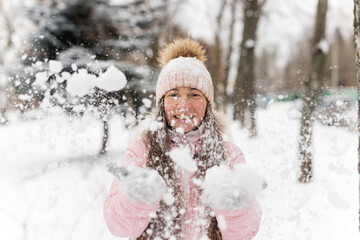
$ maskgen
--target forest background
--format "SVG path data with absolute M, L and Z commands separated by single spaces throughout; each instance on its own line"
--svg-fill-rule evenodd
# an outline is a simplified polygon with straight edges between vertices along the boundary
M 109 138 L 120 128 L 111 123 L 112 118 L 121 123 L 121 133 L 113 138 L 127 134 L 149 113 L 154 104 L 154 90 L 159 70 L 156 52 L 177 37 L 190 37 L 204 44 L 208 55 L 207 66 L 213 78 L 216 109 L 226 112 L 228 118 L 234 120 L 235 134 L 241 133 L 240 143 L 249 149 L 250 160 L 256 157 L 250 153 L 257 150 L 254 143 L 264 143 L 265 154 L 283 151 L 285 155 L 292 153 L 294 177 L 298 183 L 311 183 L 316 175 L 313 171 L 313 156 L 323 145 L 313 147 L 314 133 L 318 129 L 324 130 L 322 142 L 326 143 L 326 135 L 334 136 L 330 142 L 338 144 L 340 157 L 326 163 L 336 172 L 351 176 L 349 169 L 356 169 L 351 164 L 343 167 L 347 153 L 344 149 L 354 149 L 354 137 L 357 132 L 357 86 L 352 1 L 322 0 L 203 0 L 197 1 L 161 0 L 49 0 L 10 1 L 0 0 L 0 131 L 3 145 L 1 161 L 5 164 L 16 164 L 15 151 L 43 160 L 29 161 L 30 171 L 25 159 L 19 162 L 25 165 L 16 174 L 24 181 L 73 162 L 87 162 L 109 161 L 122 152 L 127 140 L 116 145 Z M 89 121 L 90 114 L 93 122 L 101 123 L 101 134 L 95 134 L 98 145 L 93 143 L 84 148 L 75 145 L 66 149 L 66 141 L 59 132 L 75 124 L 77 131 L 68 133 L 75 135 L 73 142 L 88 141 L 92 134 L 82 135 L 86 130 L 75 121 Z M 358 204 L 358 196 L 350 192 L 348 201 L 331 191 L 326 197 L 337 209 L 359 209 L 351 204 L 353 200 Z M 128 84 L 115 88 L 104 84 L 90 85 L 88 80 L 105 79 L 106 73 L 113 73 L 112 81 L 123 81 L 121 74 L 111 66 L 124 72 Z M 268 133 L 281 142 L 295 140 L 296 144 L 289 146 L 289 151 L 264 141 L 268 138 L 263 135 L 265 126 L 275 131 Z M 26 230 L 31 218 L 2 210 L 3 216 L 12 216 Z M 44 132 L 37 124 L 43 124 L 45 129 L 56 117 L 65 121 L 62 114 L 68 117 L 68 125 L 51 126 L 49 132 Z M 266 119 L 268 109 L 273 115 L 278 103 L 284 103 L 287 107 L 283 114 Z M 53 163 L 47 161 L 53 157 L 40 149 L 51 138 L 45 145 L 56 152 Z M 259 158 L 251 163 L 265 173 L 270 168 L 261 167 L 260 156 L 254 154 Z M 334 137 L 339 129 L 345 133 L 339 135 L 349 144 L 341 145 Z M 308 198 L 304 196 L 293 209 L 306 205 Z M 291 175 L 287 169 L 282 169 L 280 176 L 284 179 Z M 40 138 L 24 142 L 27 133 Z M 299 124 L 279 126 L 282 121 L 293 121 Z M 72 156 L 71 150 L 82 153 L 81 157 Z M 291 134 L 283 134 L 293 125 Z M 290 219 L 295 218 L 302 219 L 297 215 L 290 215 Z M 316 159 L 326 159 L 326 154 Z M 77 82 L 75 89 L 69 87 Z M 39 149 L 32 150 L 35 143 Z M 270 230 L 275 226 L 266 225 Z M 285 162 L 284 155 L 279 158 Z

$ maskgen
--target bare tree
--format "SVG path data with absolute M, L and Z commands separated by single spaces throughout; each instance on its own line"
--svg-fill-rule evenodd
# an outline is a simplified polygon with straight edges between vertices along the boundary
M 231 63 L 231 57 L 233 50 L 234 29 L 236 19 L 235 17 L 236 11 L 236 6 L 237 0 L 230 0 L 231 15 L 230 18 L 231 18 L 230 23 L 230 31 L 228 41 L 228 50 L 226 55 L 224 65 L 225 63 L 224 76 L 224 85 L 223 83 L 224 90 L 223 103 L 222 110 L 226 112 L 226 108 L 228 101 L 228 97 L 227 92 L 226 90 L 228 86 L 230 69 Z
M 207 64 L 209 65 L 209 70 L 213 78 L 214 90 L 216 108 L 222 107 L 223 103 L 224 95 L 224 61 L 223 63 L 224 57 L 224 53 L 223 48 L 224 46 L 221 41 L 221 37 L 223 28 L 223 23 L 224 13 L 226 8 L 227 2 L 226 0 L 220 0 L 220 8 L 215 20 L 214 33 L 214 43 L 208 47 L 208 60 Z
M 358 172 L 360 176 L 360 93 L 360 43 L 360 0 L 354 0 L 354 32 L 355 38 L 356 58 L 356 68 L 358 87 L 358 132 L 359 136 L 358 155 Z M 359 209 L 359 215 L 360 213 L 360 207 Z M 360 222 L 360 218 L 359 216 L 359 220 Z M 359 191 L 360 193 L 360 188 Z
M 305 90 L 305 95 L 303 99 L 303 103 L 301 121 L 299 143 L 299 153 L 300 169 L 299 182 L 306 183 L 311 181 L 313 175 L 312 160 L 313 159 L 312 152 L 312 136 L 314 119 L 313 114 L 317 104 L 317 98 L 320 92 L 322 91 L 325 71 L 326 51 L 323 46 L 325 39 L 327 5 L 328 5 L 327 0 L 319 0 L 318 2 L 315 22 L 314 33 L 311 46 L 312 50 L 309 73 L 304 82 Z
M 240 48 L 241 50 L 237 76 L 236 79 L 234 93 L 234 111 L 233 116 L 234 120 L 240 120 L 241 127 L 245 127 L 245 113 L 249 111 L 250 117 L 250 136 L 252 137 L 256 136 L 256 125 L 255 112 L 256 108 L 255 97 L 255 56 L 256 36 L 256 32 L 261 13 L 262 8 L 266 1 L 267 0 L 246 0 L 244 10 L 244 24 L 242 36 L 242 40 Z
M 331 66 L 333 66 L 332 70 L 331 71 L 330 86 L 334 88 L 338 87 L 339 85 L 339 60 L 340 50 L 339 46 L 341 41 L 341 36 L 340 31 L 337 27 L 334 38 L 335 37 L 334 41 L 331 46 L 331 52 L 330 56 Z
M 2 16 L 5 27 L 6 33 L 7 31 L 6 44 L 5 49 L 8 49 L 12 47 L 13 45 L 12 39 L 12 35 L 13 35 L 15 30 L 11 22 L 11 16 L 6 11 L 4 5 L 4 3 L 0 2 L 0 12 Z M 4 63 L 3 62 L 2 56 L 0 59 L 0 64 Z
M 0 61 L 0 75 L 5 73 L 3 73 L 2 65 L 4 64 L 4 62 L 5 55 L 6 50 L 11 49 L 13 46 L 12 37 L 15 31 L 14 27 L 11 21 L 11 17 L 9 12 L 5 10 L 4 3 L 0 1 L 0 15 L 1 15 L 4 26 L 7 33 L 6 40 L 6 44 L 2 50 L 1 52 Z M 7 110 L 7 102 L 8 102 L 6 90 L 7 87 L 6 84 L 0 82 L 0 124 L 5 124 L 9 121 L 6 118 L 5 114 Z

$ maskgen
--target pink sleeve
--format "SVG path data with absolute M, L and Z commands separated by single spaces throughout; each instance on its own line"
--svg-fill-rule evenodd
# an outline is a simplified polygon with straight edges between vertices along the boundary
M 225 228 L 220 230 L 224 239 L 229 240 L 250 240 L 254 238 L 258 231 L 260 226 L 261 212 L 260 208 L 255 200 L 246 208 L 232 212 L 222 211 L 213 209 L 216 215 L 217 220 L 219 224 L 223 221 L 225 221 Z
M 244 163 L 245 163 L 245 159 L 243 154 L 241 150 L 233 143 L 228 141 L 225 141 L 224 144 L 227 151 L 228 156 L 229 160 L 230 167 L 232 168 L 235 164 Z
M 141 141 L 134 141 L 130 143 L 125 152 L 120 163 L 127 166 L 132 165 L 138 166 L 141 167 L 145 167 L 147 158 L 146 153 L 146 148 L 145 144 Z
M 248 207 L 244 209 L 239 210 L 232 212 L 222 211 L 213 209 L 219 224 L 221 221 L 225 220 L 226 228 L 220 230 L 224 239 L 229 240 L 250 240 L 254 238 L 258 231 L 260 226 L 261 214 L 261 210 L 258 204 L 255 199 L 254 199 Z M 235 164 L 241 163 L 245 163 L 245 159 L 243 154 L 241 150 L 234 144 L 230 142 L 225 142 L 225 146 L 228 152 L 228 156 L 230 159 L 230 168 Z
M 131 238 L 140 236 L 149 224 L 151 218 L 150 214 L 157 211 L 160 201 L 151 205 L 135 202 L 128 198 L 122 193 L 117 179 L 114 178 L 111 188 L 105 200 L 104 209 L 104 216 L 105 222 L 109 230 L 113 235 L 121 237 L 129 237 Z M 141 142 L 135 142 L 130 144 L 125 153 L 122 162 L 125 165 L 131 165 L 144 166 L 146 161 L 145 150 L 145 145 Z

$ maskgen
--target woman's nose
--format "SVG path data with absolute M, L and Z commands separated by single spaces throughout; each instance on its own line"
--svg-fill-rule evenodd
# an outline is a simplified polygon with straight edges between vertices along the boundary
M 180 107 L 187 107 L 189 105 L 189 101 L 188 97 L 184 96 L 185 97 L 181 97 L 178 99 L 178 103 L 177 106 Z

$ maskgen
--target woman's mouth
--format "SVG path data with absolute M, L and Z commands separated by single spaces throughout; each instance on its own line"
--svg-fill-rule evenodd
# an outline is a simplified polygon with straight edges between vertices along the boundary
M 177 119 L 184 121 L 191 121 L 194 117 L 194 115 L 190 115 L 190 116 L 182 114 L 180 115 L 174 115 L 174 118 Z
M 190 130 L 186 128 L 192 127 L 191 128 L 198 125 L 198 120 L 196 117 L 196 115 L 190 114 L 191 115 L 179 114 L 175 114 L 177 115 L 172 115 L 172 119 L 170 121 L 170 125 L 175 128 L 182 128 L 186 130 L 186 131 Z

